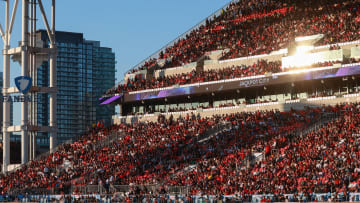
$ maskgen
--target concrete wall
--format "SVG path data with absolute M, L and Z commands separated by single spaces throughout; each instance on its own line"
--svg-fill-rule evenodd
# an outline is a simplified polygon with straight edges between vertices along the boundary
M 258 61 L 259 60 L 263 59 L 269 61 L 281 61 L 281 60 L 284 55 L 285 54 L 278 54 L 274 55 L 263 55 L 247 57 L 232 59 L 220 61 L 212 60 L 211 63 L 206 61 L 205 60 L 204 71 L 209 70 L 215 69 L 220 69 L 233 66 L 248 65 L 252 65 Z
M 163 70 L 158 70 L 154 72 L 154 76 L 157 78 L 161 76 L 169 76 L 179 74 L 188 73 L 196 69 L 196 63 L 194 64 L 189 65 L 191 66 L 184 66 L 172 68 L 168 68 Z

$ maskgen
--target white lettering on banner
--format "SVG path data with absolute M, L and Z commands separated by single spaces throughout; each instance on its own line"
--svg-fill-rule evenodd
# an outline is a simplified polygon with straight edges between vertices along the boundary
M 0 96 L 0 102 L 7 102 L 11 103 L 20 102 L 30 102 L 32 101 L 32 97 L 29 95 L 17 95 L 13 96 Z
M 270 79 L 268 78 L 260 78 L 251 80 L 240 81 L 240 87 L 248 87 L 260 85 L 265 85 L 263 84 L 269 83 Z

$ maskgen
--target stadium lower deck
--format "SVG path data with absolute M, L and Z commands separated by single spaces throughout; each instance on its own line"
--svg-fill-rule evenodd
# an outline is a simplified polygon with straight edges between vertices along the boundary
M 359 96 L 345 97 L 346 104 L 338 100 L 325 100 L 328 104 L 314 103 L 308 107 L 296 109 L 296 104 L 292 104 L 289 111 L 268 110 L 273 108 L 269 105 L 267 110 L 216 115 L 209 117 L 202 117 L 192 113 L 181 118 L 158 116 L 157 121 L 140 123 L 114 125 L 106 129 L 100 125 L 86 134 L 77 142 L 60 146 L 56 152 L 37 161 L 32 161 L 27 165 L 1 178 L 2 192 L 9 195 L 24 194 L 32 194 L 33 196 L 20 195 L 19 198 L 44 198 L 40 194 L 59 194 L 45 198 L 65 198 L 60 194 L 74 194 L 73 198 L 86 198 L 80 195 L 89 194 L 97 199 L 120 198 L 122 202 L 130 198 L 133 202 L 143 198 L 158 199 L 170 199 L 179 198 L 184 200 L 217 199 L 234 199 L 234 201 L 266 200 L 275 201 L 312 201 L 316 200 L 321 201 L 357 201 L 359 197 L 359 188 L 360 110 Z M 112 194 L 110 197 L 98 194 Z M 339 103 L 336 105 L 328 105 L 330 103 Z M 1 196 L 6 199 L 11 196 Z

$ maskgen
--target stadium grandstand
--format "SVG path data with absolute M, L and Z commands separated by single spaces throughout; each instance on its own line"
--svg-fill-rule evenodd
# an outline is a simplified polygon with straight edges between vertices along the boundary
M 100 122 L 74 142 L 61 144 L 51 153 L 44 154 L 14 170 L 0 176 L 0 201 L 38 201 L 45 202 L 54 200 L 100 202 L 239 202 L 360 201 L 360 46 L 360 0 L 234 0 L 126 73 L 123 81 L 107 91 L 100 100 L 102 105 L 119 105 L 120 115 L 113 115 L 113 125 L 106 127 Z

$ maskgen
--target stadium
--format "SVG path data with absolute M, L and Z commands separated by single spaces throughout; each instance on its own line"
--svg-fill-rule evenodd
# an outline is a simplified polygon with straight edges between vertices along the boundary
M 120 109 L 120 115 L 113 115 L 111 126 L 99 123 L 73 142 L 50 147 L 50 152 L 36 157 L 17 168 L 7 171 L 0 176 L 0 201 L 45 202 L 57 201 L 70 202 L 297 202 L 331 201 L 348 202 L 360 201 L 360 0 L 235 0 L 211 15 L 175 40 L 127 71 L 122 82 L 107 90 L 99 100 L 99 105 L 116 106 Z M 3 147 L 3 164 L 11 158 L 5 156 L 7 148 Z M 53 31 L 48 24 L 50 44 Z M 49 127 L 42 129 L 52 132 L 52 122 Z M 53 54 L 51 46 L 44 51 Z M 53 95 L 51 83 L 48 92 Z M 56 60 L 50 56 L 50 64 Z

